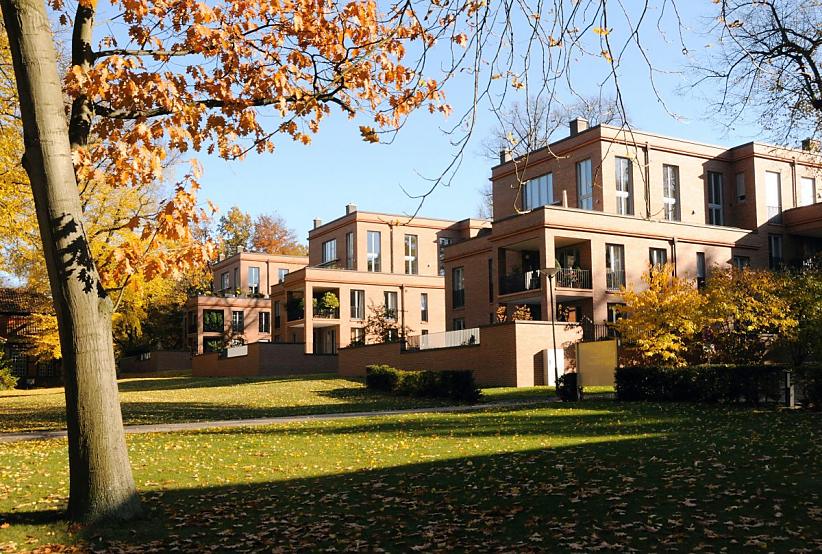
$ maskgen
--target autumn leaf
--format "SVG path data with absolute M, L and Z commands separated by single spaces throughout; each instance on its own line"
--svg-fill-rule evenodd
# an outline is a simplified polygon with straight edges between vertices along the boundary
M 372 143 L 379 143 L 379 137 L 376 131 L 372 127 L 366 126 L 360 126 L 359 129 L 362 137 L 364 141 Z

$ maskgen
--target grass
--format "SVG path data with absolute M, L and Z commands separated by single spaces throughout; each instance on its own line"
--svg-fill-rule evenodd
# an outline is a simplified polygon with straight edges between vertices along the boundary
M 588 401 L 577 405 L 560 404 L 459 414 L 427 414 L 182 433 L 128 436 L 130 455 L 147 518 L 128 525 L 78 529 L 59 520 L 66 501 L 65 440 L 0 445 L 0 543 L 10 550 L 76 543 L 99 550 L 164 551 L 359 550 L 422 551 L 464 550 L 545 551 L 741 551 L 808 552 L 822 549 L 822 427 L 819 414 L 674 404 L 660 405 Z
M 196 378 L 188 376 L 172 376 L 123 379 L 119 381 L 121 406 L 125 425 L 151 424 L 331 413 L 387 410 L 448 405 L 451 401 L 382 395 L 366 390 L 361 379 L 348 379 L 326 374 L 313 376 L 253 378 Z M 0 391 L 0 432 L 15 432 L 65 429 L 65 400 L 62 388 Z M 554 395 L 552 387 L 484 389 L 484 401 L 493 402 L 544 400 Z

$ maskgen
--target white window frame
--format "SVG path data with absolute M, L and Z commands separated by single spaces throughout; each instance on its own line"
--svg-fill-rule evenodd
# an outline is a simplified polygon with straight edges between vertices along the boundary
M 229 274 L 230 273 L 226 271 L 221 273 L 220 289 L 221 291 L 225 291 L 229 289 L 230 287 Z
M 679 167 L 674 165 L 663 164 L 663 191 L 664 219 L 667 221 L 680 221 L 680 208 L 679 204 L 680 192 L 680 182 Z
M 285 279 L 289 272 L 289 269 L 285 268 L 278 268 L 278 282 L 282 283 Z
M 629 158 L 621 157 L 615 157 L 615 178 L 617 214 L 622 215 L 634 215 L 633 207 L 632 194 L 633 190 L 632 175 L 632 162 Z
M 799 201 L 798 206 L 805 206 L 813 204 L 816 202 L 816 186 L 815 179 L 810 177 L 800 177 L 800 188 L 798 197 Z
M 421 322 L 429 322 L 429 317 L 428 294 L 426 293 L 420 293 L 420 316 Z
M 782 211 L 781 176 L 780 172 L 765 171 L 766 201 L 768 212 L 768 219 L 778 216 Z
M 398 293 L 395 291 L 384 291 L 384 305 L 385 309 L 386 319 L 391 320 L 396 320 L 398 316 Z
M 708 223 L 711 225 L 724 225 L 723 194 L 724 182 L 723 173 L 708 171 Z
M 271 323 L 271 313 L 267 311 L 262 311 L 259 313 L 258 326 L 258 332 L 263 333 L 270 333 Z
M 337 260 L 336 247 L 336 239 L 332 239 L 322 243 L 322 263 L 324 264 L 333 262 Z
M 351 319 L 358 320 L 365 320 L 365 291 L 360 289 L 351 289 L 350 293 L 351 315 Z
M 578 209 L 593 210 L 593 182 L 591 164 L 591 159 L 590 158 L 576 162 L 576 170 L 577 192 L 578 197 L 577 202 Z
M 260 290 L 260 267 L 256 266 L 250 266 L 248 269 L 248 285 L 250 293 L 255 294 L 259 294 Z
M 367 232 L 367 271 L 372 272 L 381 272 L 381 232 L 371 230 Z
M 652 247 L 649 250 L 649 261 L 652 268 L 657 269 L 661 269 L 667 262 L 668 255 L 668 251 L 666 248 Z
M 418 235 L 405 234 L 404 238 L 405 260 L 405 273 L 411 275 L 415 275 L 419 273 L 418 254 L 419 251 L 418 246 Z
M 529 180 L 523 186 L 523 210 L 529 210 L 547 205 L 554 204 L 553 193 L 553 182 L 552 173 L 548 173 Z

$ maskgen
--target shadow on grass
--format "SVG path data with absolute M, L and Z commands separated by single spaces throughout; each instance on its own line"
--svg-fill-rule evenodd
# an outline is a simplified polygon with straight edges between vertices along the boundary
M 766 420 L 762 417 L 741 418 L 727 412 L 680 407 L 615 405 L 612 410 L 591 410 L 587 406 L 529 416 L 522 411 L 508 411 L 511 422 L 491 414 L 395 421 L 335 425 L 331 432 L 384 434 L 397 440 L 406 435 L 452 437 L 500 435 L 497 451 L 453 458 L 453 445 L 432 454 L 444 459 L 411 463 L 396 458 L 382 463 L 398 465 L 277 481 L 262 468 L 253 477 L 261 482 L 149 491 L 143 495 L 147 518 L 124 526 L 101 526 L 85 529 L 81 537 L 105 548 L 128 547 L 167 550 L 315 551 L 333 548 L 338 550 L 507 551 L 521 552 L 618 550 L 737 551 L 753 537 L 779 551 L 820 545 L 818 504 L 820 489 L 818 465 L 807 466 L 817 449 L 815 421 L 804 417 L 802 426 L 794 426 L 781 414 L 763 414 L 779 420 L 773 429 L 789 432 L 768 434 L 768 442 L 758 444 L 750 439 Z M 54 520 L 58 511 L 0 514 L 0 520 L 22 525 Z M 518 445 L 517 439 L 541 434 L 563 446 L 537 448 Z M 280 429 L 229 430 L 213 432 L 223 435 L 276 434 Z M 288 433 L 327 432 L 315 428 L 283 430 Z M 768 468 L 757 462 L 765 455 Z
M 343 379 L 335 374 L 327 373 L 322 374 L 256 377 L 172 377 L 129 378 L 125 376 L 126 381 L 119 381 L 118 386 L 120 392 L 134 392 L 221 387 L 245 384 L 264 384 L 274 382 L 291 382 L 322 381 Z M 344 379 L 354 381 L 354 379 Z

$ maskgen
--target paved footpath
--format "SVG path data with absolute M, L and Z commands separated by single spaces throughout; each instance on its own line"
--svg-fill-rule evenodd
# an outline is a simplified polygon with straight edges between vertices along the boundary
M 558 401 L 557 397 L 543 400 L 518 401 L 491 403 L 392 410 L 332 413 L 247 419 L 142 425 L 129 425 L 124 427 L 126 434 L 165 433 L 172 432 L 227 428 L 247 427 L 315 421 L 326 421 L 368 417 L 381 417 L 408 414 L 421 414 L 451 412 L 469 412 L 489 409 L 538 405 Z M 66 430 L 51 430 L 14 433 L 0 433 L 0 443 L 9 443 L 25 441 L 54 439 L 66 437 Z

